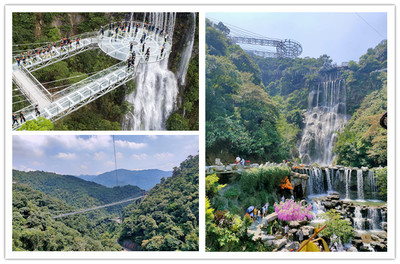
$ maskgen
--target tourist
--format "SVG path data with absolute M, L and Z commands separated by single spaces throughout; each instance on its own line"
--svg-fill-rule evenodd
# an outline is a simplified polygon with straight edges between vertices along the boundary
M 283 195 L 281 199 L 282 199 L 282 202 L 285 202 L 285 197 Z
M 24 122 L 26 122 L 26 120 L 22 111 L 20 113 L 20 120 L 21 124 Z
M 22 55 L 22 59 L 24 66 L 26 63 L 26 59 L 24 55 Z
M 254 215 L 253 213 L 254 216 L 254 219 L 253 219 L 255 222 L 257 215 L 257 209 L 255 206 L 253 211 Z
M 164 50 L 164 46 L 162 46 L 160 57 L 164 56 L 163 55 Z
M 35 110 L 36 116 L 40 116 L 40 112 L 38 108 L 38 105 L 35 105 Z
M 146 56 L 146 61 L 148 61 L 150 56 L 150 47 L 149 47 L 146 52 L 145 54 Z
M 166 34 L 164 38 L 164 45 L 166 43 L 168 36 L 168 34 Z
M 76 47 L 80 46 L 80 38 L 78 38 L 80 37 L 76 38 Z
M 13 122 L 12 126 L 14 126 L 15 122 L 18 126 L 19 124 L 17 118 L 14 112 L 12 115 Z
M 245 164 L 245 159 L 243 157 L 241 160 L 241 165 L 244 166 Z
M 103 26 L 101 26 L 101 31 L 103 37 L 104 35 L 104 30 Z
M 291 200 L 294 200 L 294 196 L 292 194 L 291 196 Z
M 296 233 L 298 234 L 300 243 L 303 241 L 303 234 L 304 236 L 302 229 L 301 229 Z
M 130 52 L 132 52 L 133 46 L 133 42 L 131 42 L 130 45 Z
M 287 224 L 284 229 L 284 233 L 286 238 L 288 237 L 288 232 L 289 228 Z
M 266 211 L 265 204 L 262 208 L 262 216 L 265 217 L 265 213 Z
M 260 222 L 261 216 L 261 212 L 262 211 L 258 210 L 258 215 L 257 216 L 258 224 Z
M 142 46 L 142 52 L 144 52 L 146 43 L 144 42 Z
M 20 67 L 20 61 L 19 57 L 16 58 L 17 64 L 17 66 Z
M 265 208 L 265 212 L 267 216 L 268 213 L 269 203 L 267 202 L 266 201 Z

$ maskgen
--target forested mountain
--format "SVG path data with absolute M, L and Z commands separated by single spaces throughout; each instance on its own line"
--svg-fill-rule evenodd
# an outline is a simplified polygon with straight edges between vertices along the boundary
M 71 211 L 73 208 L 64 202 L 36 190 L 25 184 L 17 183 L 13 187 L 13 214 L 12 218 L 13 230 L 12 248 L 16 251 L 113 251 L 121 249 L 111 234 L 117 229 L 116 224 L 110 218 L 99 212 L 94 212 L 90 214 L 70 216 L 68 218 L 54 219 L 51 217 L 58 212 Z
M 92 182 L 85 181 L 74 176 L 61 175 L 49 172 L 38 171 L 26 172 L 13 170 L 13 181 L 29 185 L 34 189 L 41 191 L 53 197 L 61 200 L 72 206 L 80 208 L 85 208 L 118 201 L 139 196 L 143 193 L 143 190 L 136 186 L 131 186 L 129 185 L 121 187 L 108 188 L 102 185 Z
M 141 204 L 129 203 L 112 206 L 107 209 L 100 209 L 59 218 L 52 218 L 58 215 L 76 211 L 80 209 L 113 202 L 143 195 L 143 190 L 135 186 L 128 186 L 108 188 L 96 183 L 83 180 L 73 176 L 65 176 L 47 172 L 37 171 L 31 172 L 13 171 L 13 250 L 42 251 L 102 251 L 121 250 L 122 241 L 132 241 L 138 244 L 141 250 L 198 250 L 199 200 L 198 194 L 199 172 L 199 164 L 198 157 L 189 156 L 179 167 L 175 167 L 171 177 L 161 178 L 161 182 L 149 190 Z
M 119 241 L 128 240 L 132 241 L 141 247 L 142 250 L 149 251 L 171 251 L 178 250 L 191 251 L 198 250 L 199 196 L 199 163 L 198 156 L 193 157 L 189 156 L 186 160 L 181 163 L 179 167 L 175 167 L 172 176 L 164 180 L 149 191 L 143 201 L 138 205 L 131 204 L 123 211 L 124 219 L 120 236 Z
M 361 56 L 359 62 L 350 61 L 346 67 L 339 67 L 333 63 L 329 56 L 325 54 L 317 58 L 265 58 L 249 55 L 231 41 L 225 34 L 224 26 L 220 24 L 216 25 L 207 20 L 206 31 L 207 54 L 206 59 L 206 163 L 213 163 L 215 158 L 220 158 L 222 162 L 232 163 L 237 155 L 253 162 L 278 161 L 289 158 L 297 158 L 299 154 L 298 147 L 304 127 L 304 114 L 308 107 L 309 93 L 330 74 L 343 78 L 346 87 L 347 115 L 354 118 L 345 130 L 346 135 L 339 134 L 339 146 L 334 150 L 338 158 L 336 162 L 354 166 L 360 166 L 355 160 L 361 157 L 363 166 L 386 165 L 386 154 L 386 132 L 378 127 L 379 118 L 386 110 L 386 90 L 387 44 L 385 39 L 374 48 L 370 48 L 365 55 Z M 364 142 L 350 147 L 348 140 L 355 137 Z M 356 151 L 350 161 L 345 152 L 350 150 Z M 367 112 L 366 117 L 361 117 L 361 111 Z M 356 126 L 364 128 L 354 133 Z M 380 155 L 379 161 L 372 161 L 373 157 L 377 159 Z M 349 130 L 353 130 L 353 135 L 349 135 Z
M 142 189 L 148 190 L 158 183 L 159 183 L 162 178 L 166 178 L 172 175 L 172 171 L 164 171 L 156 169 L 140 170 L 133 170 L 119 169 L 116 170 L 100 174 L 96 176 L 84 175 L 78 177 L 87 181 L 91 181 L 108 187 L 116 187 L 116 175 L 118 178 L 118 186 L 122 186 L 127 185 L 137 186 Z

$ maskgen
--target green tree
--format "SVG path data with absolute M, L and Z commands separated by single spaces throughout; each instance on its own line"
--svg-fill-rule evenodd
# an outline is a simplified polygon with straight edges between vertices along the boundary
M 49 120 L 42 117 L 38 117 L 37 119 L 33 119 L 26 122 L 17 130 L 22 131 L 44 131 L 53 130 L 54 128 L 54 124 Z

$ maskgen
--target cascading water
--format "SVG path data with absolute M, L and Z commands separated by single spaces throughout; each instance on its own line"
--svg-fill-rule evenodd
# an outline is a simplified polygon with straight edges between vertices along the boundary
M 311 223 L 318 224 L 325 222 L 325 221 L 322 216 L 326 211 L 325 207 L 321 204 L 321 201 L 317 200 L 316 201 L 312 201 L 312 209 L 313 219 L 311 222 Z
M 169 116 L 176 108 L 176 102 L 178 91 L 178 87 L 176 79 L 173 73 L 167 69 L 168 60 L 164 60 L 160 62 L 149 64 L 143 64 L 139 66 L 137 78 L 137 83 L 135 91 L 126 97 L 126 101 L 132 104 L 134 108 L 133 113 L 128 113 L 124 118 L 122 125 L 124 130 L 165 130 L 165 123 Z
M 369 207 L 368 210 L 367 222 L 369 223 L 369 229 L 372 230 L 379 230 L 381 229 L 380 222 L 381 224 L 380 218 L 378 213 L 378 209 L 374 207 Z
M 361 169 L 360 169 L 358 170 L 357 171 L 357 193 L 358 197 L 356 197 L 360 200 L 364 200 L 364 188 L 363 177 L 363 173 Z
M 182 69 L 179 68 L 176 75 L 172 72 L 168 70 L 168 56 L 162 61 L 149 64 L 140 65 L 137 71 L 136 84 L 136 89 L 124 99 L 133 106 L 133 112 L 128 113 L 124 118 L 122 122 L 122 126 L 123 130 L 165 130 L 168 117 L 177 109 L 177 99 L 179 90 L 176 76 L 186 76 L 186 74 L 190 58 L 189 54 L 187 59 L 185 56 L 185 62 L 182 62 L 182 57 L 179 65 L 182 65 Z M 176 15 L 176 13 L 145 13 L 142 20 L 161 29 L 171 38 L 173 37 Z M 189 32 L 190 35 L 194 37 L 195 32 Z
M 310 170 L 310 176 L 308 179 L 307 187 L 310 195 L 322 194 L 325 193 L 324 177 L 323 176 L 322 169 L 317 167 L 316 167 Z
M 328 191 L 331 191 L 332 189 L 332 185 L 330 173 L 330 169 L 329 168 L 325 168 L 326 175 L 328 187 Z
M 333 147 L 336 142 L 336 131 L 341 131 L 347 122 L 346 111 L 346 96 L 345 81 L 340 78 L 339 72 L 325 75 L 324 81 L 320 83 L 309 93 L 307 113 L 305 119 L 305 126 L 299 148 L 300 155 L 304 164 L 310 164 L 316 162 L 321 165 L 331 165 L 333 161 Z
M 376 184 L 376 180 L 374 176 L 374 172 L 371 170 L 368 171 L 368 175 L 370 186 L 371 196 L 374 200 L 376 198 L 377 188 Z
M 190 58 L 191 58 L 194 41 L 195 37 L 196 21 L 196 14 L 192 12 L 191 16 L 190 33 L 187 35 L 186 42 L 183 49 L 181 53 L 181 59 L 179 64 L 177 68 L 177 71 L 176 76 L 180 85 L 184 85 L 185 83 L 185 79 L 189 64 Z
M 351 171 L 353 170 L 349 169 L 345 169 L 345 180 L 346 194 L 345 198 L 346 200 L 350 200 L 350 193 L 351 177 Z
M 361 209 L 358 205 L 355 209 L 354 215 L 355 215 L 353 219 L 354 223 L 354 228 L 355 230 L 360 231 L 364 230 L 364 218 L 362 216 Z

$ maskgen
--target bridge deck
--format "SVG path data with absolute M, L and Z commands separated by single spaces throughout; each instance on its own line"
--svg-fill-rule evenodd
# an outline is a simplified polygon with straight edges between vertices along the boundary
M 39 105 L 41 107 L 47 107 L 51 102 L 50 100 L 38 86 L 31 77 L 22 70 L 18 70 L 14 71 L 12 75 L 13 79 L 17 84 L 17 85 L 30 100 L 32 102 Z
M 51 217 L 54 218 L 54 219 L 68 216 L 80 213 L 82 213 L 99 209 L 116 205 L 128 202 L 134 201 L 140 199 L 141 199 L 145 196 L 140 196 L 138 197 L 137 197 L 120 201 L 108 204 L 103 205 L 90 208 L 84 209 L 82 209 L 78 211 L 62 214 L 55 216 Z

